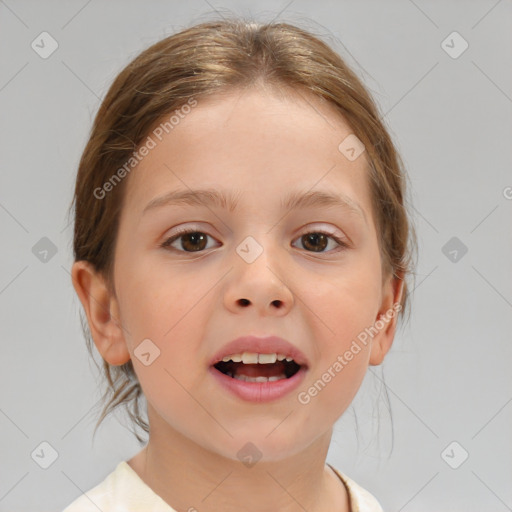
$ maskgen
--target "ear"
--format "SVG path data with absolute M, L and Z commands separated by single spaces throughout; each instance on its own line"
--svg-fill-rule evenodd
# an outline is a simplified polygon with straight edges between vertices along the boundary
M 382 303 L 375 321 L 375 328 L 378 332 L 373 336 L 369 364 L 372 365 L 380 365 L 391 346 L 395 335 L 398 313 L 401 307 L 396 307 L 401 303 L 404 282 L 403 279 L 403 273 L 398 273 L 398 276 L 391 275 L 385 282 L 383 289 L 383 296 Z
M 96 272 L 92 265 L 86 261 L 77 261 L 73 264 L 71 275 L 74 288 L 84 308 L 95 345 L 103 358 L 110 364 L 115 366 L 125 364 L 130 358 L 130 354 L 127 348 L 119 318 L 119 309 L 116 297 L 112 296 L 102 275 Z

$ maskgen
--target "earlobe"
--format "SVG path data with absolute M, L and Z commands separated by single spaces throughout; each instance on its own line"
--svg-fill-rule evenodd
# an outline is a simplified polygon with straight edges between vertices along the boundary
M 384 358 L 390 349 L 394 339 L 396 328 L 399 309 L 396 305 L 400 305 L 402 298 L 404 281 L 403 278 L 403 272 L 397 276 L 391 276 L 384 289 L 382 304 L 376 319 L 374 326 L 378 331 L 373 338 L 371 348 L 369 364 L 374 366 L 379 365 L 383 362 Z
M 71 273 L 73 286 L 81 302 L 86 314 L 89 326 L 95 345 L 103 358 L 111 365 L 121 365 L 130 360 L 130 354 L 127 347 L 118 315 L 117 299 L 112 296 L 102 275 L 96 271 L 88 261 L 77 261 L 73 264 Z

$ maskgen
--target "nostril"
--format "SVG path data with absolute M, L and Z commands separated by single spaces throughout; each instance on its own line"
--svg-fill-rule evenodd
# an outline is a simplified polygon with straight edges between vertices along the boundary
M 250 301 L 247 299 L 239 299 L 239 301 L 241 305 L 245 306 L 249 305 Z

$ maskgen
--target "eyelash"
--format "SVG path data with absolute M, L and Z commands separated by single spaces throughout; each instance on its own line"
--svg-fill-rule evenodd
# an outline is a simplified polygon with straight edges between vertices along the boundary
M 192 254 L 196 252 L 200 253 L 206 250 L 198 251 L 187 251 L 175 249 L 170 247 L 172 243 L 184 235 L 192 233 L 200 233 L 213 238 L 205 232 L 192 228 L 181 228 L 171 237 L 165 240 L 160 246 L 161 248 L 174 250 L 181 252 Z M 349 247 L 347 243 L 334 234 L 321 230 L 313 230 L 311 231 L 307 231 L 299 236 L 298 238 L 311 233 L 318 234 L 322 234 L 327 236 L 336 242 L 339 246 L 338 248 L 328 251 L 322 251 L 318 253 L 314 251 L 305 251 L 315 254 L 326 254 L 343 250 Z

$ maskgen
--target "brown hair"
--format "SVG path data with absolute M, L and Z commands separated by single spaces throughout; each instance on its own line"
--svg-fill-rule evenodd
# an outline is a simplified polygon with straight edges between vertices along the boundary
M 94 191 L 103 186 L 121 166 L 129 160 L 158 120 L 194 99 L 264 83 L 281 90 L 289 88 L 324 99 L 342 115 L 365 146 L 375 219 L 384 273 L 404 278 L 401 316 L 408 305 L 408 291 L 405 278 L 413 273 L 412 249 L 416 247 L 416 237 L 405 206 L 406 177 L 402 162 L 378 113 L 377 107 L 361 82 L 337 53 L 311 32 L 286 23 L 261 24 L 236 18 L 231 20 L 211 21 L 199 24 L 157 42 L 141 53 L 120 72 L 109 89 L 95 117 L 90 136 L 79 163 L 73 202 L 75 206 L 74 243 L 74 260 L 88 260 L 105 279 L 112 294 L 116 294 L 113 278 L 114 250 L 127 179 L 121 180 L 105 197 L 98 199 Z M 109 386 L 103 397 L 104 407 L 95 429 L 112 410 L 124 403 L 130 418 L 148 434 L 149 427 L 139 414 L 139 399 L 143 394 L 130 361 L 120 366 L 111 366 L 103 359 L 103 371 Z M 91 335 L 86 321 L 81 317 L 82 328 L 92 357 Z

